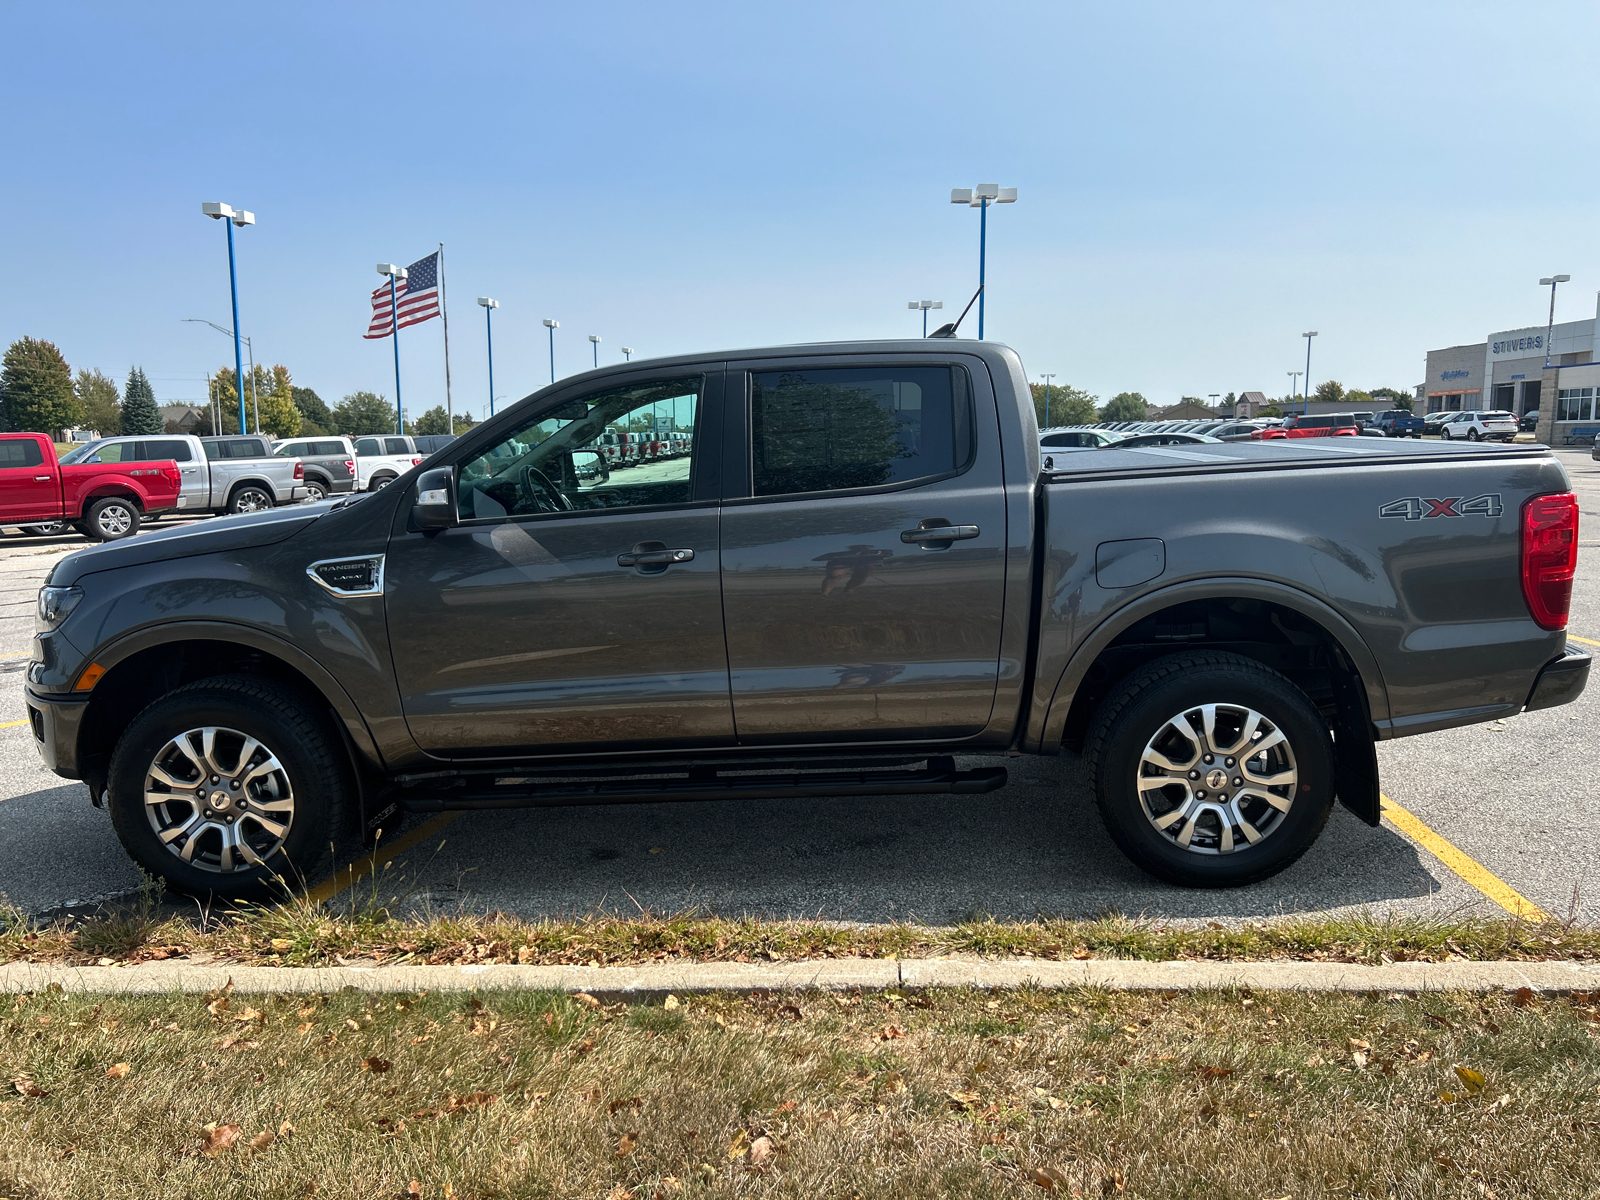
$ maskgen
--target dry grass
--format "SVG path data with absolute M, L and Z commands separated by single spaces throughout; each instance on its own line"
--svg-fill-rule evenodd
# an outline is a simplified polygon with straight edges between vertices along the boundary
M 1600 1194 L 1600 1009 L 1587 998 L 1366 997 L 1235 993 L 1163 995 L 1078 991 L 714 998 L 611 1008 L 553 995 L 245 997 L 26 997 L 0 1015 L 0 1196 L 12 1197 L 493 1197 L 995 1197 L 1055 1192 L 1097 1197 L 1573 1197 Z
M 616 965 L 658 961 L 770 961 L 828 958 L 917 958 L 952 954 L 1054 960 L 1078 958 L 1263 960 L 1282 959 L 1352 962 L 1600 958 L 1600 928 L 1569 922 L 1531 923 L 1513 918 L 1305 917 L 1198 928 L 1118 916 L 1095 920 L 973 921 L 950 927 L 730 919 L 696 914 L 600 916 L 579 920 L 520 920 L 497 913 L 399 920 L 369 896 L 365 904 L 345 898 L 338 909 L 297 899 L 278 906 L 232 910 L 205 919 L 159 915 L 152 899 L 130 910 L 106 911 L 87 919 L 37 925 L 0 905 L 0 961 L 78 964 L 194 958 L 262 965 L 314 966 L 349 961 L 454 965 L 503 963 Z

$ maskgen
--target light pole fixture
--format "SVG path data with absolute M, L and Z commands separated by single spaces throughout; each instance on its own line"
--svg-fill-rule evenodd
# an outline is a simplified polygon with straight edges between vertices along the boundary
M 930 309 L 939 310 L 943 307 L 942 301 L 921 300 L 908 302 L 908 309 L 915 310 L 921 310 L 922 316 L 923 338 L 927 338 L 927 314 Z
M 1550 301 L 1545 348 L 1546 352 L 1544 365 L 1544 369 L 1549 370 L 1551 363 L 1551 339 L 1553 332 L 1553 314 L 1555 298 L 1556 284 L 1570 281 L 1570 275 L 1561 274 L 1539 279 L 1540 286 L 1550 286 Z
M 492 333 L 492 310 L 499 307 L 499 302 L 489 297 L 480 296 L 476 299 L 478 304 L 485 308 L 486 320 L 486 331 L 488 354 L 489 386 L 490 401 L 489 408 L 489 417 L 494 416 L 494 404 L 495 396 L 493 378 Z
M 397 434 L 404 436 L 398 344 L 397 282 L 408 278 L 406 269 L 394 264 L 376 264 L 377 273 L 388 278 L 391 303 L 391 334 L 393 345 L 396 394 Z
M 625 356 L 625 361 L 631 361 L 631 354 L 634 348 L 627 346 L 618 347 Z
M 554 330 L 559 327 L 559 321 L 547 318 L 542 320 L 542 324 L 546 327 L 549 332 L 550 346 L 549 352 L 550 358 L 550 378 L 552 385 L 555 381 L 554 365 L 553 356 L 553 338 Z
M 236 358 L 236 379 L 239 383 L 240 407 L 240 434 L 247 433 L 243 400 L 243 357 L 240 337 L 238 333 L 239 324 L 235 254 L 233 230 L 235 226 L 241 227 L 255 224 L 255 216 L 251 212 L 233 209 L 230 205 L 219 202 L 203 202 L 202 213 L 213 219 L 224 219 L 227 232 L 230 274 L 230 286 Z
M 1318 335 L 1317 331 L 1307 331 L 1302 334 L 1307 342 L 1305 377 L 1307 381 L 1306 388 L 1302 391 L 1303 405 L 1302 409 L 1303 413 L 1309 413 L 1309 396 L 1311 345 L 1311 339 Z
M 260 434 L 259 411 L 255 382 L 252 339 L 244 336 L 243 341 L 249 354 L 250 366 L 251 400 L 255 415 L 255 433 Z M 204 323 L 225 336 L 234 338 L 236 332 L 206 319 L 192 318 L 183 318 L 184 323 Z M 242 424 L 244 410 L 242 381 L 236 376 L 236 389 L 239 399 Z M 214 432 L 220 432 L 220 393 L 219 393 L 217 417 L 212 426 Z M 208 375 L 208 404 L 210 399 Z
M 1056 373 L 1041 373 L 1040 377 L 1044 380 L 1046 389 L 1044 410 L 1045 422 L 1046 427 L 1049 427 L 1050 385 L 1050 381 L 1055 377 Z
M 1002 188 L 995 184 L 980 184 L 972 189 L 951 189 L 951 203 L 980 208 L 980 274 L 978 298 L 978 337 L 981 341 L 984 336 L 984 291 L 986 267 L 986 228 L 987 208 L 992 203 L 1014 203 L 1017 199 L 1017 188 Z
M 1208 393 L 1208 398 L 1215 402 L 1220 398 L 1221 394 L 1217 393 Z M 1211 407 L 1215 409 L 1217 406 L 1214 402 Z
M 590 334 L 587 339 L 592 343 L 593 357 L 593 364 L 596 369 L 598 366 L 598 346 L 602 339 L 600 335 L 596 335 Z
M 1298 390 L 1298 379 L 1303 372 L 1297 371 L 1291 371 L 1286 373 L 1291 377 L 1291 392 L 1290 396 L 1291 404 L 1291 412 L 1292 410 L 1292 401 Z

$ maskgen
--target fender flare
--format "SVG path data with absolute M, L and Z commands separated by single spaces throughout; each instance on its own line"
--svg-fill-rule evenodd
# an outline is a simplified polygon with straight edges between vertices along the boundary
M 344 687 L 328 670 L 298 647 L 270 633 L 248 625 L 215 620 L 188 620 L 153 625 L 122 635 L 97 651 L 93 660 L 110 671 L 133 654 L 165 644 L 189 641 L 222 641 L 242 645 L 279 659 L 307 679 L 339 717 L 357 759 L 351 764 L 359 770 L 363 765 L 382 774 L 386 769 L 380 751 L 363 715 Z
M 1389 717 L 1387 690 L 1376 658 L 1359 632 L 1335 609 L 1316 596 L 1287 584 L 1249 577 L 1218 577 L 1178 582 L 1139 597 L 1108 616 L 1078 645 L 1060 674 L 1041 719 L 1036 706 L 1023 749 L 1033 753 L 1056 754 L 1073 701 L 1087 671 L 1116 637 L 1139 621 L 1163 609 L 1191 600 L 1230 598 L 1254 599 L 1283 605 L 1312 620 L 1332 636 L 1352 662 L 1362 680 L 1372 722 Z

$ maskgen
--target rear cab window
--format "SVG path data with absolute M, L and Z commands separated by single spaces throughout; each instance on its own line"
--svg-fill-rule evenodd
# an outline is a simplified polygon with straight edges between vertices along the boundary
M 31 438 L 17 438 L 0 441 L 0 469 L 36 467 L 43 465 L 44 460 L 39 443 Z

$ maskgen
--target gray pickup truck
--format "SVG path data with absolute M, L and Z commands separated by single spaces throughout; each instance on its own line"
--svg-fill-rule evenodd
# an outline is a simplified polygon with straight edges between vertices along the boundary
M 527 397 L 380 491 L 92 548 L 62 558 L 43 589 L 25 699 L 41 754 L 58 775 L 85 780 L 132 857 L 179 889 L 245 896 L 315 875 L 334 837 L 394 825 L 406 813 L 583 803 L 942 793 L 985 794 L 1005 784 L 1007 756 L 1069 754 L 1089 777 L 1106 827 L 1133 862 L 1175 884 L 1228 887 L 1261 879 L 1291 864 L 1316 839 L 1336 798 L 1370 823 L 1379 820 L 1375 743 L 1570 702 L 1585 686 L 1590 659 L 1564 637 L 1576 553 L 1577 509 L 1561 464 L 1542 446 L 1416 444 L 1354 437 L 1105 450 L 1063 455 L 1043 473 L 1032 401 L 1018 355 L 995 343 L 932 339 L 774 348 L 633 363 L 578 375 Z M 601 471 L 593 466 L 608 433 L 643 429 L 690 433 L 689 455 Z

